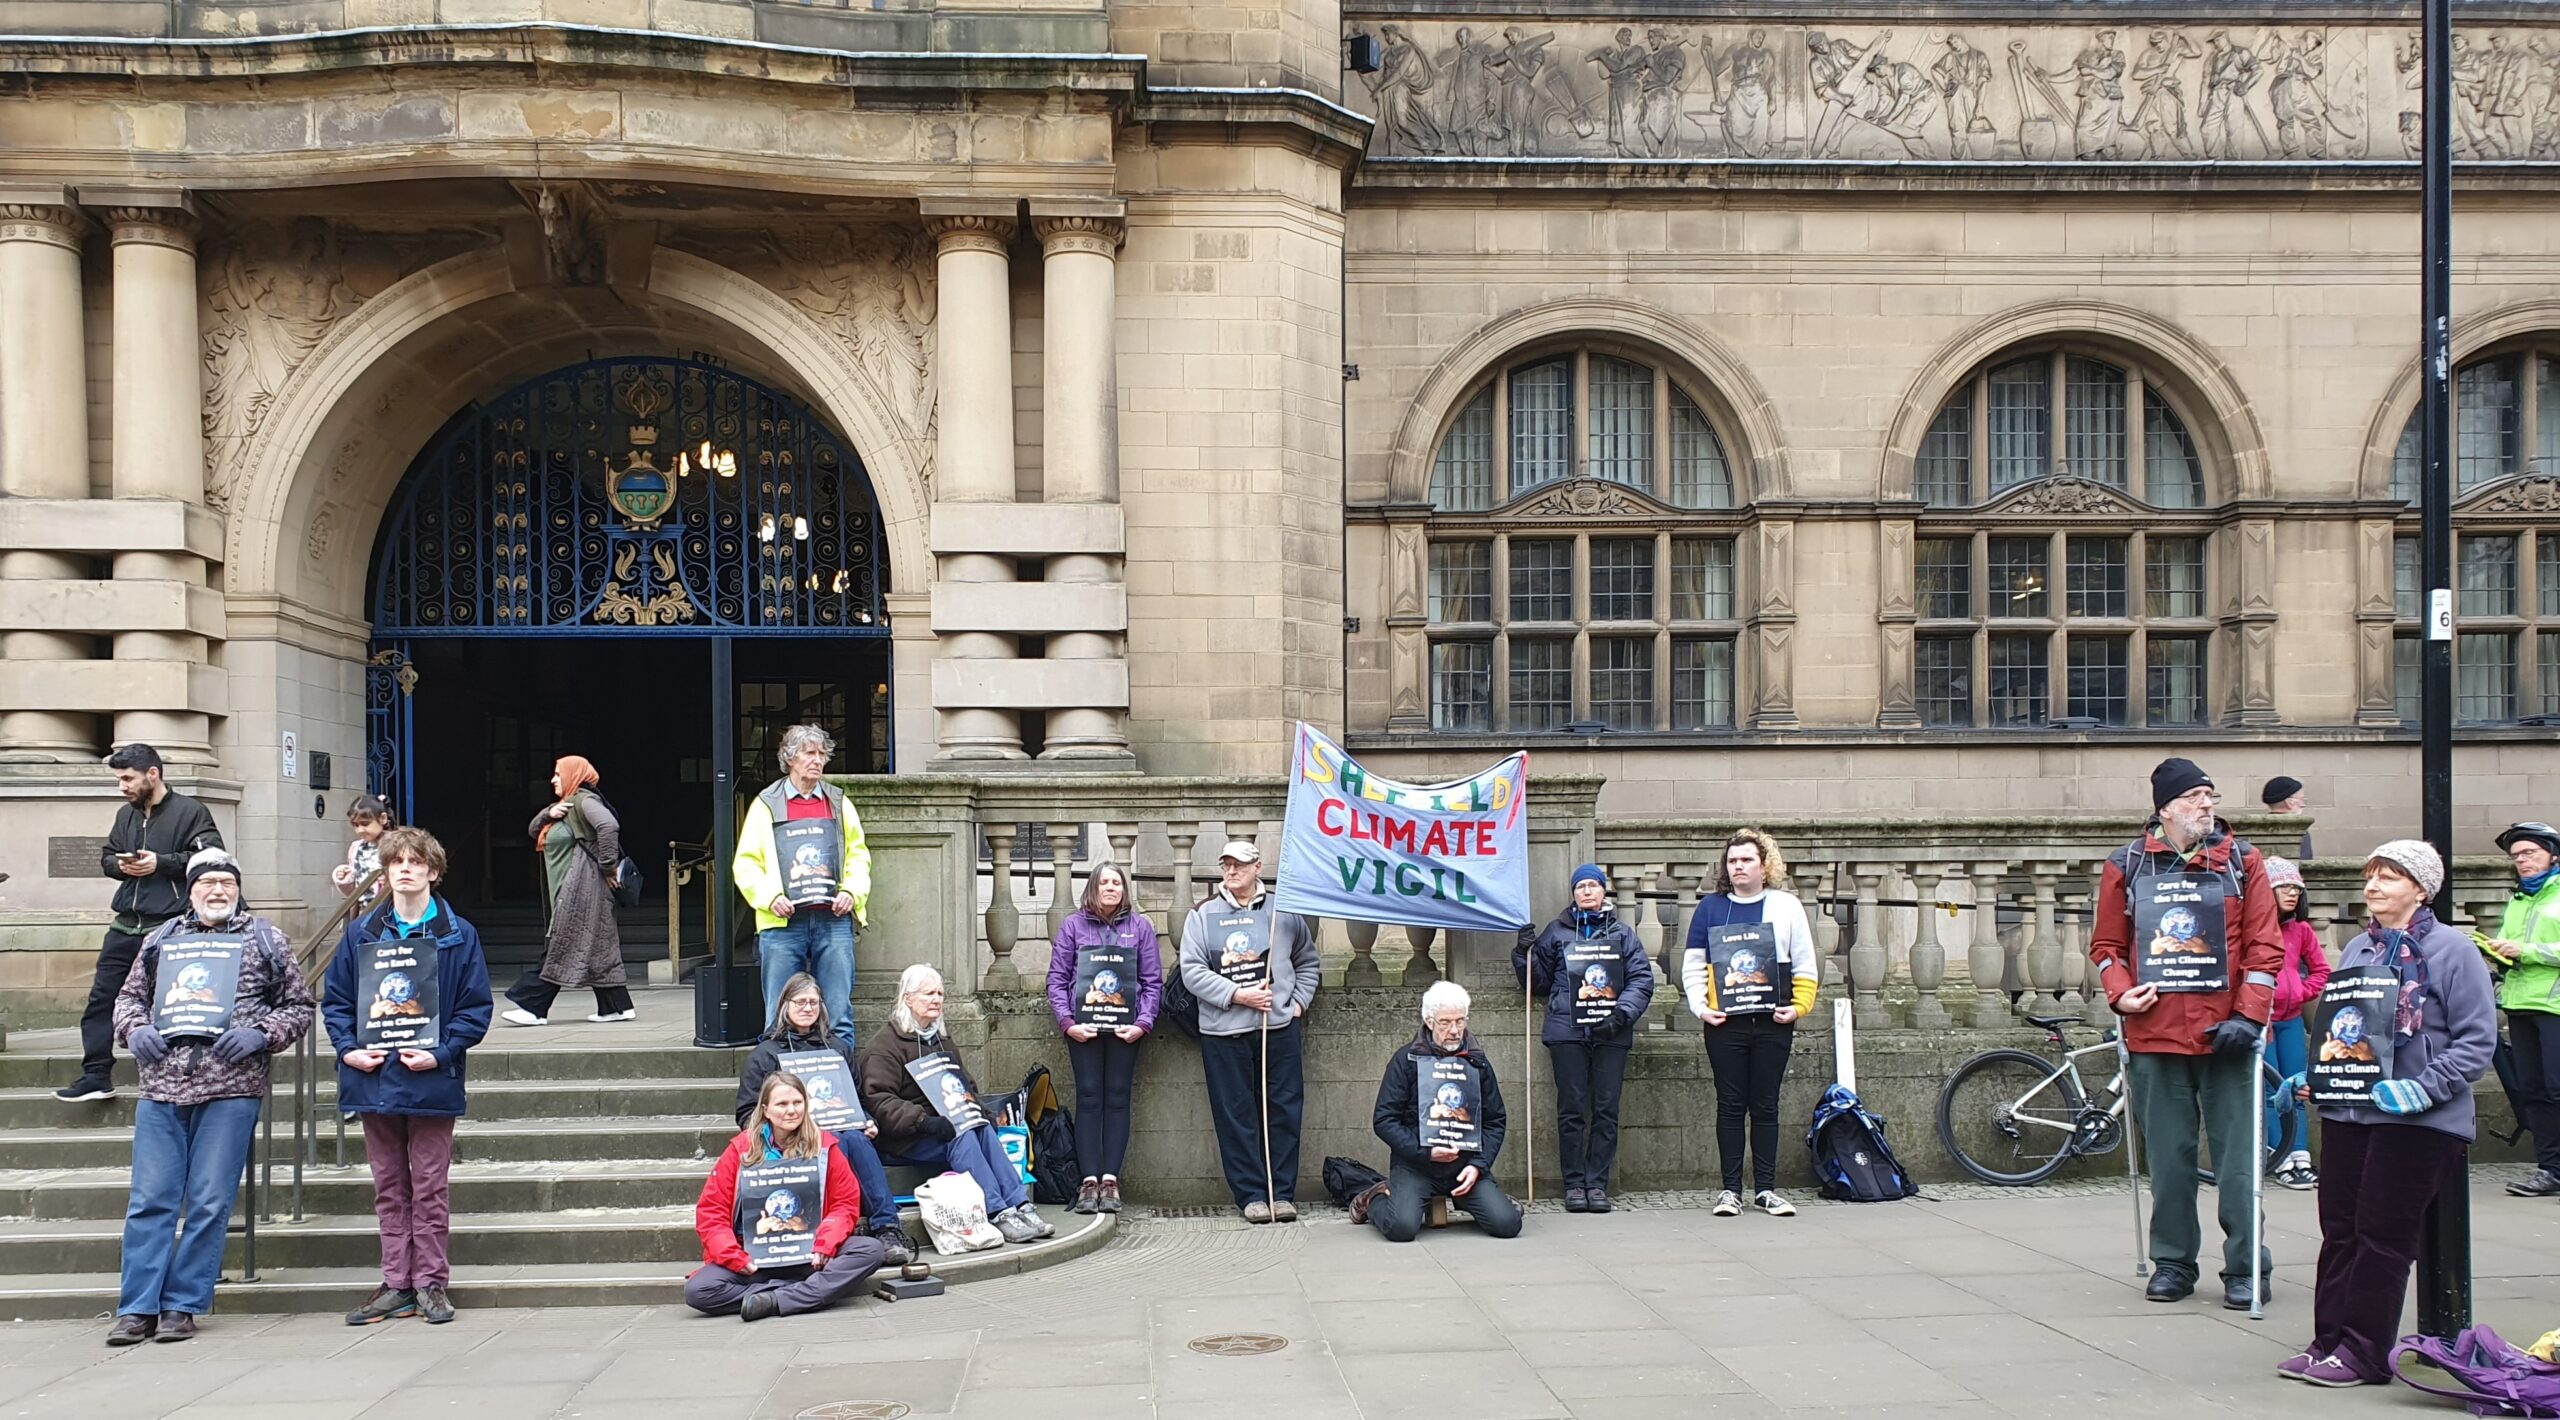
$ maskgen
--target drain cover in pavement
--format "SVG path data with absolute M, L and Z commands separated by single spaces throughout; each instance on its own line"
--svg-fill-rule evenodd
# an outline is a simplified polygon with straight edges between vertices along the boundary
M 873 1402 L 839 1401 L 817 1405 L 798 1412 L 794 1420 L 897 1420 L 909 1414 L 910 1406 L 894 1401 Z
M 1276 1335 L 1252 1333 L 1230 1333 L 1195 1338 L 1188 1343 L 1189 1349 L 1202 1354 L 1220 1356 L 1242 1356 L 1268 1354 L 1287 1346 L 1286 1339 Z

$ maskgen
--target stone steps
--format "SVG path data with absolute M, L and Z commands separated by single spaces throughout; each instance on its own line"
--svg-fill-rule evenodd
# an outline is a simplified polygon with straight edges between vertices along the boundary
M 644 1306 L 678 1303 L 682 1279 L 699 1264 L 696 1250 L 671 1261 L 617 1259 L 561 1263 L 523 1261 L 463 1262 L 468 1219 L 456 1215 L 454 1237 L 456 1272 L 450 1291 L 458 1307 Z M 287 1228 L 261 1226 L 259 1280 L 242 1280 L 236 1264 L 239 1238 L 230 1243 L 234 1259 L 215 1295 L 219 1314 L 338 1313 L 360 1304 L 380 1281 L 373 1252 L 352 1263 L 287 1267 L 271 1261 L 270 1246 Z M 1109 1243 L 1117 1220 L 1105 1215 L 1079 1216 L 1052 1209 L 1057 1237 L 955 1258 L 928 1257 L 935 1275 L 954 1285 L 1012 1275 L 1084 1257 Z M 118 1281 L 111 1265 L 103 1270 L 62 1273 L 0 1273 L 0 1320 L 102 1318 L 114 1312 Z M 374 1244 L 368 1216 L 362 1239 L 368 1249 Z
M 501 1030 L 472 1055 L 468 1116 L 457 1126 L 452 1235 L 456 1301 L 461 1306 L 658 1305 L 676 1301 L 681 1278 L 700 1262 L 692 1212 L 706 1170 L 736 1132 L 731 1113 L 743 1051 L 698 1049 L 669 1039 L 675 1027 L 632 1041 L 629 1027 Z M 108 1313 L 114 1306 L 137 1092 L 132 1061 L 118 1059 L 116 1099 L 66 1106 L 49 1093 L 77 1073 L 77 1058 L 52 1031 L 51 1048 L 0 1054 L 0 1318 L 79 1317 Z M 278 1060 L 278 1094 L 269 1100 L 279 1158 L 265 1203 L 278 1217 L 257 1227 L 258 1281 L 245 1281 L 247 1199 L 235 1209 L 218 1311 L 341 1311 L 360 1302 L 377 1282 L 378 1240 L 360 1128 L 350 1122 L 341 1166 L 333 1069 L 324 1058 L 301 1201 L 305 1221 L 292 1223 L 290 1057 Z M 1112 1221 L 1049 1210 L 1060 1236 L 1041 1243 L 932 1263 L 947 1281 L 1002 1275 L 1083 1255 L 1109 1239 Z M 913 1185 L 903 1169 L 891 1176 L 902 1192 Z

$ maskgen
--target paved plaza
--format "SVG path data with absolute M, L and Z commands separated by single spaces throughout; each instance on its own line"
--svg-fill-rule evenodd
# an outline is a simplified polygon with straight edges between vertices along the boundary
M 1180 1415 L 1282 1420 L 1890 1414 L 1896 1417 L 2409 1413 L 2430 1403 L 2404 1389 L 2327 1393 L 2277 1381 L 2269 1369 L 2306 1337 L 2314 1233 L 2310 1195 L 2270 1194 L 2278 1283 L 2269 1319 L 2257 1325 L 2200 1298 L 2171 1307 L 2143 1303 L 2129 1264 L 2130 1211 L 2121 1190 L 1946 1188 L 1902 1205 L 1807 1205 L 1798 1219 L 1713 1218 L 1693 1195 L 1649 1196 L 1608 1217 L 1567 1216 L 1543 1202 L 1519 1241 L 1493 1242 L 1462 1223 L 1400 1248 L 1324 1209 L 1301 1225 L 1254 1228 L 1226 1219 L 1133 1213 L 1104 1253 L 1032 1275 L 968 1286 L 942 1297 L 755 1324 L 695 1317 L 680 1307 L 469 1311 L 447 1328 L 406 1321 L 358 1331 L 329 1316 L 214 1315 L 196 1342 L 107 1352 L 101 1322 L 0 1324 L 0 1420 L 789 1420 L 815 1408 L 824 1416 L 1134 1417 Z M 2514 1171 L 2482 1169 L 2474 1183 L 2479 1318 L 2525 1340 L 2560 1322 L 2560 1203 L 2508 1199 L 2498 1187 Z M 1276 1336 L 1286 1345 L 1259 1355 L 1213 1339 Z

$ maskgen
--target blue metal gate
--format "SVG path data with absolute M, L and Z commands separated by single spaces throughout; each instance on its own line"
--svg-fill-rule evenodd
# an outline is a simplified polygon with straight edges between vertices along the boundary
M 418 638 L 469 636 L 773 636 L 887 638 L 879 515 L 859 456 L 795 397 L 714 364 L 682 359 L 617 358 L 581 364 L 531 380 L 457 415 L 410 467 L 378 536 L 370 611 L 375 638 L 367 676 L 368 784 L 406 818 L 413 812 L 410 650 Z

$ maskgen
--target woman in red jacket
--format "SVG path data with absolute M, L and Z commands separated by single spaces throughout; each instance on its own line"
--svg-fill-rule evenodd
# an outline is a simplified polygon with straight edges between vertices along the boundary
M 860 1196 L 855 1178 L 835 1140 L 809 1121 L 804 1082 L 788 1071 L 775 1071 L 764 1080 L 753 1112 L 711 1171 L 697 1204 L 696 1227 L 707 1264 L 687 1277 L 683 1296 L 688 1305 L 709 1315 L 737 1314 L 745 1321 L 814 1312 L 857 1296 L 869 1276 L 881 1266 L 886 1255 L 879 1240 L 859 1234 Z M 823 1210 L 814 1235 L 817 1264 L 759 1270 L 740 1240 L 736 1208 L 740 1170 L 766 1162 L 824 1158 Z

